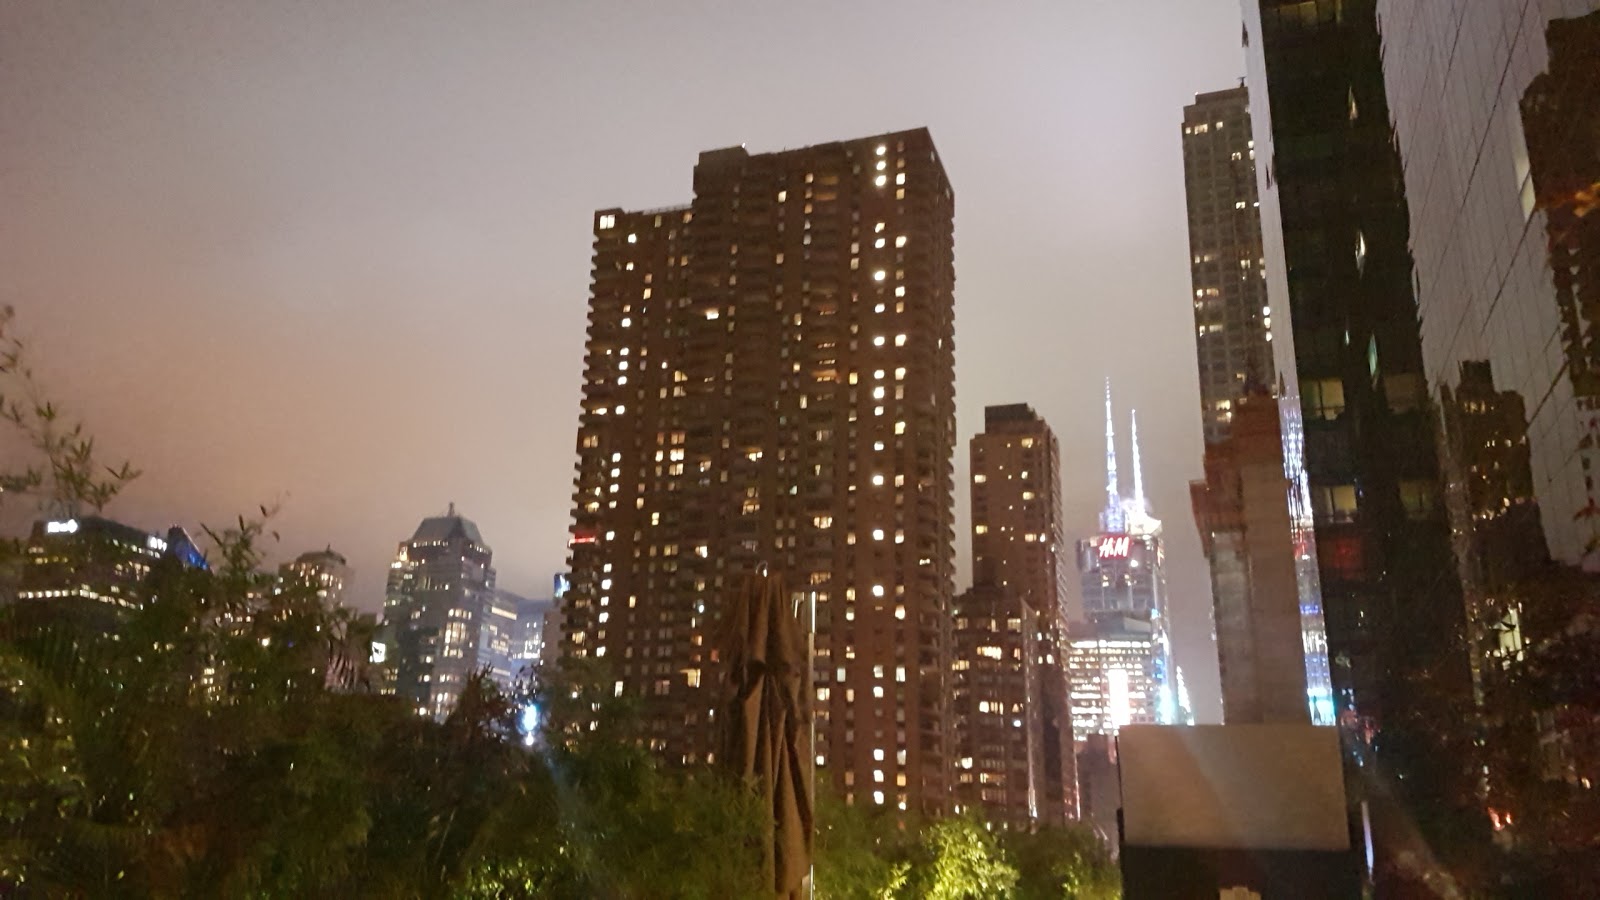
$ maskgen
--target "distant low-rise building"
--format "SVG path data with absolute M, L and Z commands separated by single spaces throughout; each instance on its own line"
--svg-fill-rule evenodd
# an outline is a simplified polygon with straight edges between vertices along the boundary
M 346 558 L 329 547 L 325 550 L 303 553 L 294 560 L 281 566 L 279 572 L 280 587 L 290 583 L 298 583 L 310 586 L 316 591 L 316 595 L 326 606 L 333 607 L 343 605 L 344 593 L 350 581 L 352 573 Z
M 204 558 L 184 530 L 174 526 L 164 536 L 98 516 L 35 522 L 25 547 L 25 560 L 16 599 L 20 600 L 84 601 L 124 609 L 138 609 L 146 600 L 145 580 L 156 562 L 169 555 L 186 565 L 205 566 Z

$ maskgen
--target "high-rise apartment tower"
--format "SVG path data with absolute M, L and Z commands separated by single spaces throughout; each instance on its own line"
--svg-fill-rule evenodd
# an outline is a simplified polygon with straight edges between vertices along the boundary
M 1264 271 L 1255 159 L 1247 88 L 1243 87 L 1201 94 L 1184 110 L 1183 145 L 1193 303 L 1203 423 L 1207 445 L 1220 440 L 1228 433 L 1233 407 L 1251 386 L 1270 386 L 1273 382 L 1270 336 L 1271 314 Z
M 1194 313 L 1207 479 L 1190 484 L 1196 519 L 1210 568 L 1215 631 L 1223 684 L 1224 718 L 1230 723 L 1308 720 L 1331 725 L 1332 711 L 1325 632 L 1312 554 L 1294 552 L 1284 498 L 1287 493 L 1277 409 L 1272 323 L 1259 204 L 1257 160 L 1247 87 L 1200 94 L 1184 111 L 1182 129 Z M 1232 441 L 1234 426 L 1248 402 L 1253 405 L 1248 437 Z M 1286 686 L 1301 695 L 1297 706 L 1282 703 Z M 1279 626 L 1297 621 L 1297 635 L 1285 636 Z
M 986 407 L 985 430 L 970 441 L 974 589 L 962 597 L 956 613 L 955 701 L 958 742 L 958 784 L 965 802 L 983 806 L 993 819 L 1014 824 L 1077 818 L 1076 785 L 1071 721 L 1061 649 L 1065 625 L 1062 606 L 1067 572 L 1059 482 L 1059 447 L 1052 429 L 1026 404 Z
M 700 154 L 691 204 L 661 210 L 597 212 L 571 545 L 572 584 L 564 602 L 564 654 L 606 661 L 619 692 L 642 700 L 642 739 L 668 761 L 704 761 L 715 754 L 718 693 L 713 651 L 721 605 L 746 575 L 762 566 L 783 576 L 799 602 L 815 602 L 816 760 L 837 789 L 854 802 L 936 812 L 948 806 L 950 782 L 948 671 L 953 567 L 954 336 L 953 194 L 928 131 L 919 129 L 754 156 L 740 146 Z

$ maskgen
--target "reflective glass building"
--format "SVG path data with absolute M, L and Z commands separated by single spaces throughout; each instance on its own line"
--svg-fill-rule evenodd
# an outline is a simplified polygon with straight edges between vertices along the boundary
M 1592 0 L 1247 0 L 1245 29 L 1259 165 L 1267 274 L 1297 555 L 1316 566 L 1301 573 L 1302 601 L 1323 603 L 1336 711 L 1360 777 L 1357 791 L 1373 804 L 1379 895 L 1400 882 L 1425 880 L 1418 858 L 1470 879 L 1492 831 L 1500 848 L 1548 850 L 1592 841 L 1594 831 L 1570 814 L 1594 787 L 1595 703 L 1559 688 L 1594 655 L 1577 637 L 1594 610 L 1600 514 L 1592 472 L 1600 429 L 1600 346 L 1592 337 L 1600 302 L 1600 216 L 1594 215 L 1600 173 L 1600 4 Z

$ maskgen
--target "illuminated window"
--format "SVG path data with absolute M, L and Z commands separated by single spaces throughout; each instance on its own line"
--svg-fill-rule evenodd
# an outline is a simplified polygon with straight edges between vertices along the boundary
M 1355 485 L 1337 485 L 1313 488 L 1312 495 L 1314 509 L 1318 517 L 1333 522 L 1349 522 L 1355 519 L 1358 502 Z
M 1337 378 L 1309 380 L 1305 382 L 1302 389 L 1302 404 L 1305 418 L 1332 420 L 1343 414 L 1345 407 L 1345 401 L 1342 380 Z

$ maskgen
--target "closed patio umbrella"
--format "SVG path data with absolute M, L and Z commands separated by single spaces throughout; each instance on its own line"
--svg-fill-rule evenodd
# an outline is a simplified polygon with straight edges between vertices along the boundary
M 721 714 L 723 737 L 720 759 L 760 794 L 764 812 L 763 848 L 775 898 L 804 898 L 812 861 L 813 803 L 811 729 L 811 678 L 809 649 L 804 630 L 779 576 L 755 573 L 735 592 L 724 613 L 722 652 L 727 699 Z

